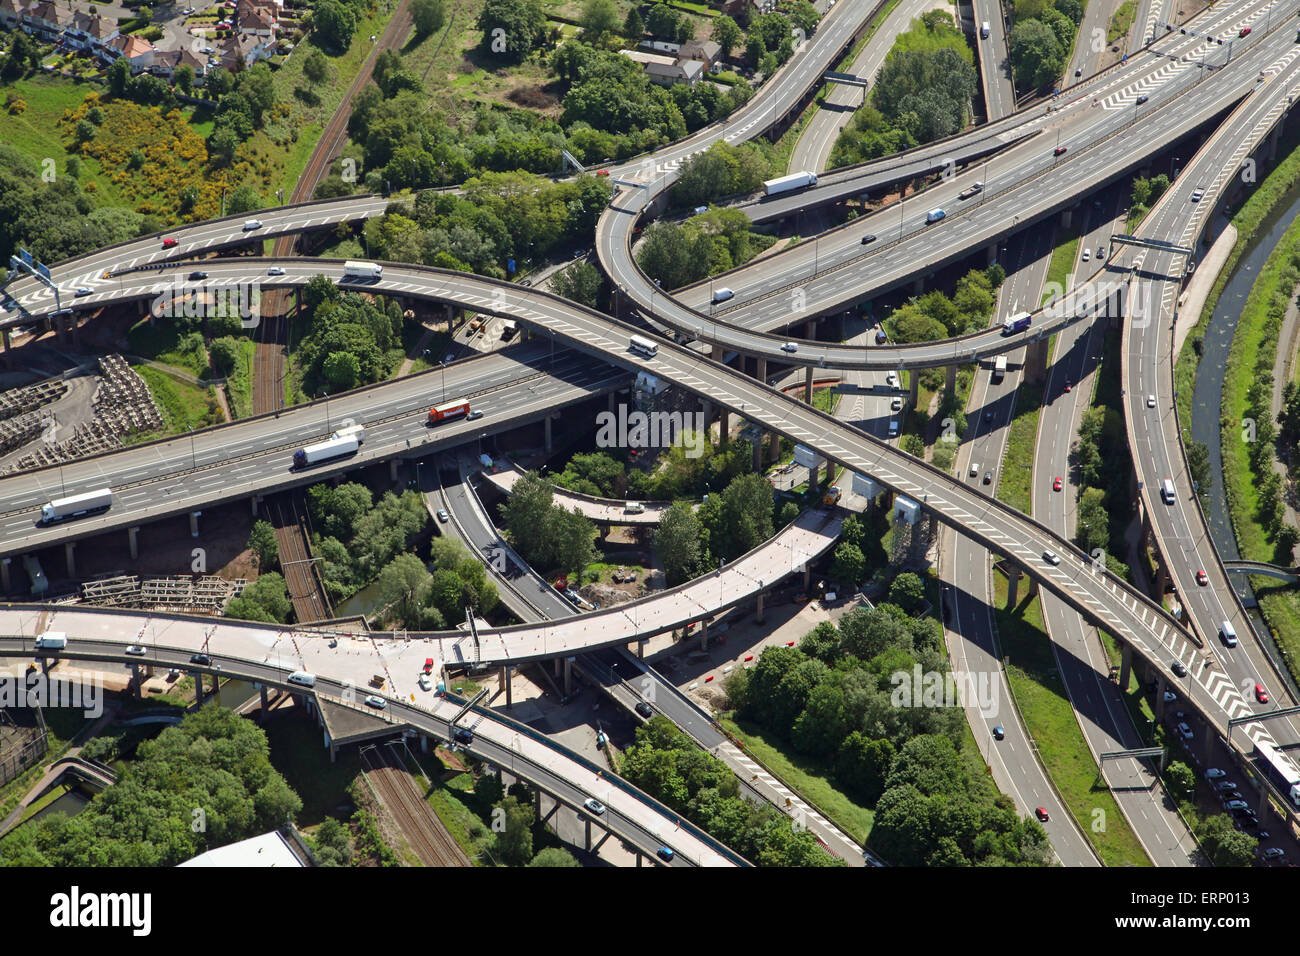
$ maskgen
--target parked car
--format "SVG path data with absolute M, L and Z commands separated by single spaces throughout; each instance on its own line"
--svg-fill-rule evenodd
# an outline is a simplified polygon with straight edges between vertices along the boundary
M 1226 773 L 1224 770 L 1217 768 L 1210 768 L 1205 771 L 1204 776 L 1207 781 L 1217 780 L 1226 777 Z

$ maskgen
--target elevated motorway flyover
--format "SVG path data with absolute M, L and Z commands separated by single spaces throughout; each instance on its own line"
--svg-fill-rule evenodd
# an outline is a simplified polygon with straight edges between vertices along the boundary
M 395 736 L 407 731 L 451 741 L 450 723 L 464 703 L 443 695 L 419 690 L 415 681 L 436 642 L 333 639 L 266 625 L 166 615 L 140 615 L 100 609 L 94 611 L 8 606 L 0 609 L 0 658 L 34 657 L 33 633 L 53 626 L 70 634 L 67 649 L 39 652 L 43 657 L 96 664 L 116 664 L 134 668 L 173 667 L 203 675 L 225 676 L 328 699 L 339 707 L 352 707 L 391 724 Z M 743 858 L 643 792 L 524 725 L 476 707 L 457 725 L 473 730 L 468 749 L 476 757 L 505 769 L 575 809 L 592 796 L 608 807 L 598 824 L 618 835 L 655 863 L 660 846 L 673 849 L 672 865 L 744 866 Z M 398 675 L 383 696 L 387 706 L 380 710 L 366 708 L 356 701 L 374 670 Z M 288 674 L 299 669 L 311 671 L 318 678 L 310 690 L 288 683 Z M 202 651 L 210 656 L 211 665 L 192 664 L 190 655 Z M 130 644 L 144 648 L 144 656 L 127 654 Z
M 789 338 L 762 333 L 824 315 L 911 281 L 982 248 L 994 255 L 998 244 L 1011 233 L 1073 206 L 1082 196 L 1129 173 L 1168 144 L 1194 131 L 1208 118 L 1227 110 L 1260 80 L 1282 68 L 1294 53 L 1292 26 L 1276 16 L 1271 34 L 1259 27 L 1221 70 L 1221 48 L 1201 35 L 1170 34 L 1137 62 L 1081 85 L 1060 108 L 1029 121 L 1045 126 L 1064 151 L 1058 155 L 1041 136 L 990 159 L 983 192 L 963 202 L 956 195 L 978 175 L 972 171 L 878 213 L 670 296 L 657 289 L 632 261 L 627 240 L 640 217 L 671 183 L 671 174 L 660 176 L 644 190 L 620 194 L 600 220 L 597 246 L 603 264 L 620 291 L 641 310 L 683 335 L 768 360 L 827 367 L 934 367 L 986 358 L 1022 344 L 993 331 L 921 346 L 872 348 L 868 350 L 796 338 L 797 353 L 781 348 Z M 1232 30 L 1265 17 L 1277 0 L 1260 1 L 1247 7 L 1205 14 L 1201 30 Z M 1077 318 L 1067 314 L 1038 325 L 1044 335 Z M 721 305 L 712 305 L 710 289 L 731 288 L 736 294 Z M 939 207 L 948 213 L 940 222 L 927 222 L 927 211 Z

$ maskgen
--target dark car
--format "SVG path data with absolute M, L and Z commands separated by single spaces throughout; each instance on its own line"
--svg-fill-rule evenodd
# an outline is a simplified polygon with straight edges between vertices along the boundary
M 993 479 L 993 472 L 990 470 L 985 472 L 983 479 L 983 484 L 988 485 L 992 483 Z
M 636 713 L 642 717 L 647 719 L 651 717 L 653 712 L 650 704 L 645 701 L 640 701 L 636 703 L 634 708 Z
M 667 862 L 671 862 L 675 856 L 674 851 L 670 848 L 662 845 L 656 852 L 660 858 Z
M 192 271 L 188 277 L 191 280 L 202 280 L 208 278 L 208 273 L 205 271 Z
M 467 746 L 473 741 L 473 733 L 469 729 L 463 728 L 456 728 L 452 733 L 453 741 L 461 744 Z
M 1060 156 L 1066 153 L 1069 147 L 1063 146 L 1057 146 L 1054 151 L 1054 156 Z
M 1188 673 L 1186 666 L 1179 660 L 1176 659 L 1171 662 L 1170 666 L 1174 674 L 1180 677 L 1185 677 Z
M 1145 104 L 1149 99 L 1149 95 L 1143 94 L 1137 97 L 1135 101 L 1137 105 Z
M 190 659 L 190 663 L 205 666 L 211 665 L 211 659 L 209 655 L 205 653 L 194 653 Z
M 877 237 L 875 234 L 865 234 L 861 240 L 861 244 L 868 244 L 872 242 L 876 241 Z
M 995 739 L 1000 740 L 1004 739 L 1005 733 L 1004 728 L 1000 725 L 993 727 L 992 732 Z
M 875 336 L 875 340 L 878 345 L 887 343 L 887 333 L 882 329 L 877 329 Z

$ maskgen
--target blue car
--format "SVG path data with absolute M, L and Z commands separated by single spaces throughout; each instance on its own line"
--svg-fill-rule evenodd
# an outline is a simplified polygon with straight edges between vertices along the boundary
M 657 851 L 657 855 L 663 860 L 670 863 L 674 857 L 674 851 L 670 848 L 662 845 Z
M 993 728 L 993 735 L 995 739 L 1000 740 L 1004 739 L 1005 733 L 1004 728 L 1000 725 L 998 725 Z

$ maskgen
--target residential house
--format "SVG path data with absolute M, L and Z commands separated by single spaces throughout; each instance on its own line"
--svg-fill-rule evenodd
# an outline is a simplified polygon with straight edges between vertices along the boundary
M 105 51 L 107 59 L 115 60 L 125 56 L 131 65 L 131 71 L 133 75 L 146 71 L 152 65 L 153 59 L 157 51 L 153 44 L 137 36 L 129 35 L 119 35 L 107 44 Z
M 721 47 L 717 42 L 710 40 L 698 41 L 692 40 L 682 45 L 677 55 L 679 59 L 697 60 L 704 63 L 706 69 L 712 71 L 721 63 Z
M 704 64 L 698 60 L 684 60 L 680 59 L 669 65 L 658 63 L 649 63 L 645 65 L 645 72 L 650 81 L 659 85 L 668 86 L 679 84 L 685 84 L 692 87 L 696 85 L 704 73 Z
M 0 27 L 11 30 L 20 27 L 23 22 L 24 6 L 20 0 L 0 0 Z
M 56 42 L 67 28 L 72 27 L 74 12 L 70 6 L 61 6 L 50 0 L 43 0 L 26 9 L 23 18 L 23 29 L 47 42 Z
M 120 34 L 112 19 L 77 10 L 72 24 L 63 35 L 64 42 L 78 50 L 102 56 L 109 43 Z
M 205 57 L 197 56 L 186 48 L 167 51 L 155 51 L 154 55 L 148 68 L 150 72 L 169 81 L 173 79 L 176 70 L 181 66 L 189 66 L 193 72 L 196 81 L 200 81 L 205 76 L 207 68 L 207 61 Z
M 235 30 L 241 36 L 254 36 L 273 39 L 275 31 L 275 18 L 273 12 L 267 10 L 263 7 L 256 6 L 250 3 L 244 2 L 237 7 L 235 19 Z

